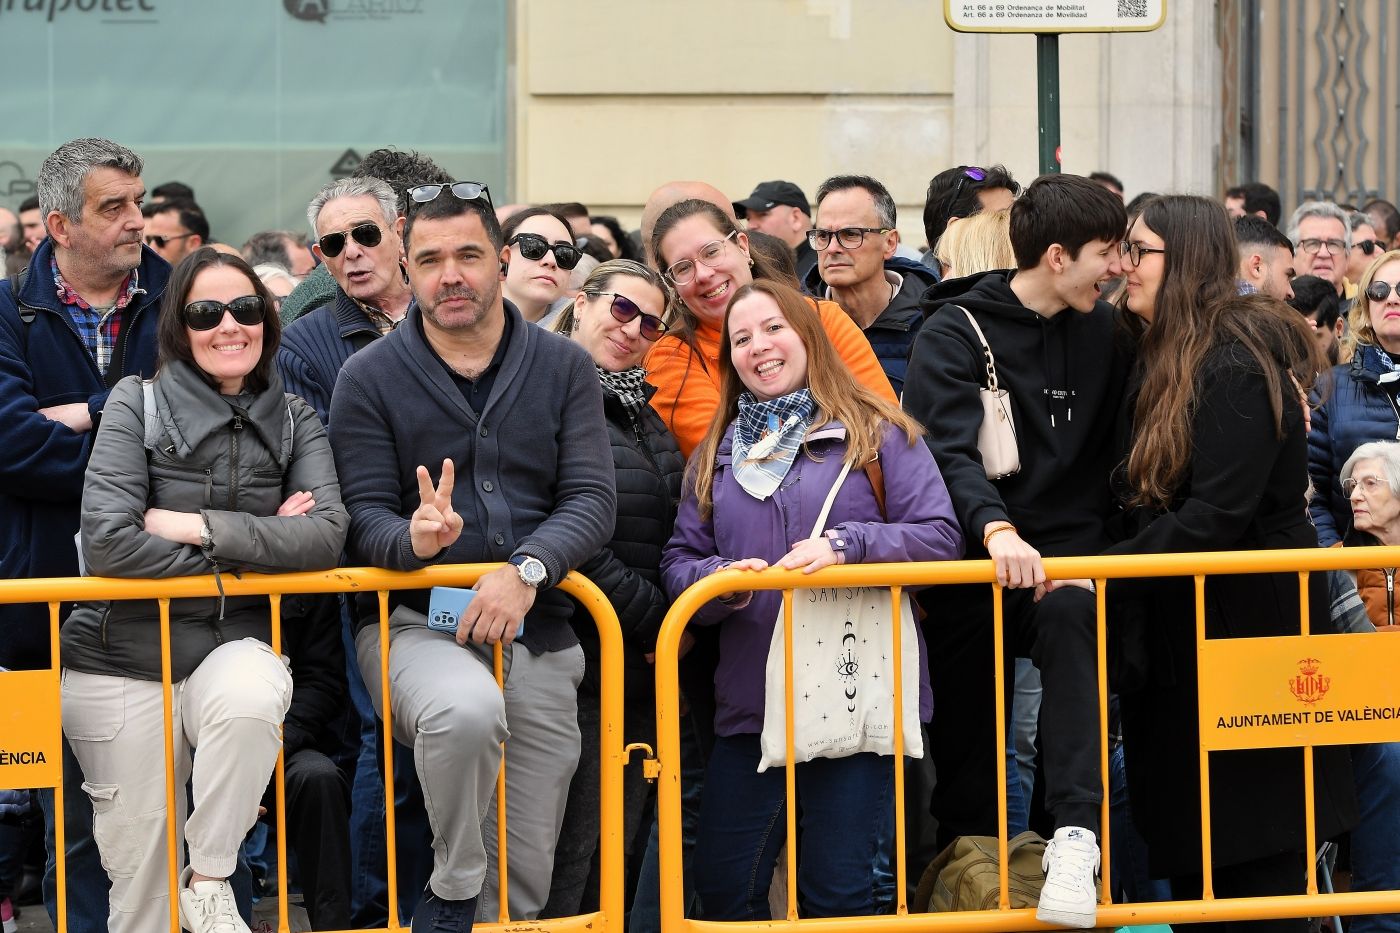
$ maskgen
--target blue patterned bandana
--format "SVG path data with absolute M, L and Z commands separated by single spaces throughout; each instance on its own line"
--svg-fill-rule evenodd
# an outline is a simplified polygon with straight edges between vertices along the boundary
M 734 432 L 732 472 L 742 488 L 756 499 L 765 500 L 775 492 L 789 471 L 815 414 L 815 403 L 808 388 L 761 403 L 749 392 L 742 393 L 738 402 L 739 410 Z

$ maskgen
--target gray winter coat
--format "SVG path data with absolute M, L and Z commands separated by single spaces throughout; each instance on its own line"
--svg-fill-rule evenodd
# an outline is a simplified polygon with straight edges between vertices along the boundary
M 190 365 L 177 361 L 165 364 L 152 383 L 159 425 L 154 427 L 154 449 L 148 449 L 142 381 L 134 376 L 119 381 L 107 401 L 86 474 L 81 515 L 82 552 L 88 573 L 99 576 L 160 578 L 235 571 L 282 572 L 328 569 L 337 566 L 349 524 L 325 431 L 313 409 L 297 396 L 284 395 L 278 376 L 266 391 L 231 402 L 211 388 Z M 158 606 L 153 600 L 79 604 L 61 630 L 63 667 L 157 681 L 161 675 Z M 176 599 L 171 606 L 172 677 L 177 681 L 187 677 L 214 648 L 227 641 L 249 637 L 270 641 L 270 607 L 266 597 Z M 149 507 L 204 514 L 214 543 L 207 555 L 200 547 L 166 540 L 144 531 L 144 513 Z M 306 516 L 280 517 L 275 513 L 288 496 L 295 491 L 311 491 L 316 505 Z

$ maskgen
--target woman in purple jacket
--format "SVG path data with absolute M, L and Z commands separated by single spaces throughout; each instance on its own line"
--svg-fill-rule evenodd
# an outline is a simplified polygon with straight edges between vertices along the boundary
M 843 562 L 927 561 L 960 558 L 964 542 L 941 476 L 913 418 L 858 384 L 836 354 L 811 304 L 782 284 L 760 280 L 737 291 L 727 310 L 720 344 L 721 392 L 719 412 L 691 461 L 676 526 L 661 563 L 665 581 L 673 597 L 707 574 L 723 569 L 761 570 L 770 565 L 809 572 Z M 706 605 L 693 619 L 696 624 L 721 623 L 719 664 L 716 673 L 716 743 L 708 766 L 693 864 L 704 918 L 718 920 L 771 919 L 766 897 L 785 834 L 784 770 L 757 771 L 763 722 L 765 661 L 781 602 L 781 592 L 731 593 Z M 877 865 L 885 863 L 893 810 L 893 765 L 871 752 L 837 759 L 818 758 L 795 766 L 803 832 L 797 877 L 803 916 L 822 917 L 878 913 Z M 846 461 L 853 465 L 831 508 L 824 535 L 805 541 Z M 864 465 L 876 457 L 883 466 L 885 518 Z M 920 684 L 920 712 L 926 721 L 932 710 L 925 665 Z

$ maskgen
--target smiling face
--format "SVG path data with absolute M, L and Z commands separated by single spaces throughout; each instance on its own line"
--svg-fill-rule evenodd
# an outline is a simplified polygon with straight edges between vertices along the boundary
M 1357 461 L 1350 477 L 1356 483 L 1349 496 L 1349 501 L 1352 509 L 1354 526 L 1357 530 L 1372 534 L 1387 544 L 1395 544 L 1398 531 L 1397 521 L 1400 517 L 1400 501 L 1391 490 L 1382 461 L 1374 458 Z
M 1118 276 L 1121 271 L 1118 242 L 1113 240 L 1096 240 L 1083 244 L 1076 259 L 1069 259 L 1067 251 L 1064 255 L 1064 262 L 1055 281 L 1058 296 L 1065 306 L 1081 312 L 1090 312 L 1101 296 L 1103 283 Z
M 801 340 L 791 327 L 775 300 L 765 293 L 753 293 L 736 302 L 729 313 L 728 328 L 731 362 L 744 386 L 760 401 L 775 399 L 803 388 L 807 385 L 807 351 Z
M 1391 260 L 1378 268 L 1371 282 L 1372 286 L 1379 282 L 1384 282 L 1390 286 L 1390 292 L 1384 301 L 1367 298 L 1369 319 L 1378 343 L 1388 353 L 1400 352 L 1400 260 Z
M 641 337 L 641 315 L 626 323 L 619 322 L 612 311 L 615 293 L 630 301 L 643 313 L 658 317 L 663 317 L 665 301 L 661 292 L 647 281 L 632 275 L 616 274 L 605 282 L 596 297 L 581 293 L 574 305 L 575 327 L 572 337 L 586 349 L 597 365 L 610 372 L 619 372 L 638 365 L 655 342 Z
M 339 287 L 352 298 L 363 303 L 375 303 L 394 289 L 401 274 L 399 262 L 401 249 L 400 240 L 392 225 L 386 223 L 379 203 L 371 194 L 332 199 L 326 203 L 318 216 L 316 226 L 318 238 L 334 233 L 346 234 L 343 250 L 334 257 L 325 256 L 318 242 L 313 248 L 325 264 Z M 368 248 L 357 241 L 351 233 L 354 228 L 366 224 L 374 225 L 380 229 L 380 242 Z
M 264 327 L 262 323 L 247 325 L 238 323 L 231 312 L 226 310 L 218 325 L 212 329 L 200 331 L 186 328 L 194 364 L 217 381 L 221 394 L 236 395 L 241 391 L 245 378 L 256 366 L 262 354 Z M 213 300 L 227 304 L 237 298 L 256 294 L 253 284 L 239 269 L 220 265 L 205 268 L 195 276 L 185 300 L 185 306 L 197 301 Z
M 1157 297 L 1165 271 L 1165 253 L 1143 253 L 1139 265 L 1133 266 L 1129 260 L 1122 263 L 1122 268 L 1126 276 L 1127 309 L 1150 323 L 1154 317 Z M 1139 217 L 1129 231 L 1128 241 L 1148 248 L 1165 249 L 1164 241 Z
M 726 241 L 726 233 L 718 229 L 712 219 L 704 214 L 694 214 L 676 223 L 662 238 L 660 264 L 664 270 L 685 259 L 695 263 L 694 275 L 685 283 L 673 283 L 678 296 L 696 317 L 716 328 L 720 327 L 731 296 L 741 287 L 752 283 L 747 236 L 742 231 Z M 709 260 L 713 265 L 695 259 L 704 246 L 718 241 L 723 243 L 718 255 Z
M 504 288 L 505 294 L 531 320 L 538 319 L 548 307 L 563 294 L 569 280 L 569 272 L 560 268 L 552 248 L 537 260 L 526 259 L 518 245 L 509 245 L 509 266 Z M 574 245 L 574 233 L 554 218 L 547 215 L 537 215 L 528 218 L 515 229 L 512 237 L 522 234 L 535 234 L 550 244 Z

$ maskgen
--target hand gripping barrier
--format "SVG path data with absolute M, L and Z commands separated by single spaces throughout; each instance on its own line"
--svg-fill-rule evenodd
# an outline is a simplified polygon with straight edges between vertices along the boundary
M 572 572 L 557 587 L 579 601 L 597 622 L 601 649 L 600 848 L 600 910 L 584 916 L 536 921 L 511 921 L 508 916 L 507 832 L 504 760 L 497 781 L 499 924 L 477 924 L 476 929 L 491 930 L 607 933 L 622 930 L 624 900 L 622 775 L 628 751 L 648 748 L 623 749 L 622 639 L 617 617 L 606 597 L 588 579 Z M 0 788 L 54 787 L 56 813 L 63 813 L 60 671 L 58 665 L 46 671 L 0 672 Z M 345 568 L 320 573 L 223 575 L 223 591 L 230 596 L 268 595 L 272 610 L 272 647 L 281 652 L 280 596 L 295 593 L 378 593 L 383 720 L 390 721 L 388 598 L 389 590 L 469 585 L 501 564 L 441 565 L 408 574 L 365 568 Z M 160 611 L 165 730 L 166 813 L 175 814 L 169 614 L 171 599 L 219 596 L 214 576 L 147 580 L 100 578 L 60 578 L 0 581 L 0 603 L 48 603 L 53 658 L 59 658 L 59 601 L 156 599 Z M 275 772 L 278 891 L 287 891 L 284 763 L 280 750 Z M 64 820 L 56 820 L 58 932 L 67 931 Z M 385 743 L 386 840 L 395 840 L 393 743 Z M 386 845 L 390 930 L 400 929 L 395 845 Z M 168 820 L 167 849 L 170 891 L 177 889 L 177 825 Z M 279 931 L 289 930 L 287 898 L 279 898 Z M 170 898 L 171 933 L 180 933 L 176 898 Z M 498 686 L 502 680 L 502 651 L 497 645 L 494 666 Z
M 1102 858 L 1103 899 L 1098 911 L 1098 927 L 1400 912 L 1400 891 L 1318 894 L 1316 860 L 1308 860 L 1305 895 L 1217 899 L 1212 892 L 1209 786 L 1209 752 L 1243 748 L 1299 747 L 1303 749 L 1307 851 L 1317 851 L 1312 759 L 1314 746 L 1400 740 L 1400 638 L 1371 633 L 1310 636 L 1307 591 L 1309 572 L 1400 566 L 1400 546 L 1045 559 L 1046 574 L 1054 580 L 1093 579 L 1097 592 L 1099 725 L 1103 787 L 1109 786 L 1105 591 L 1114 579 L 1188 576 L 1194 579 L 1199 688 L 1203 893 L 1201 900 L 1112 904 L 1109 857 Z M 740 927 L 771 929 L 798 924 L 811 933 L 853 933 L 857 930 L 896 933 L 975 933 L 1056 928 L 1036 921 L 1033 909 L 1010 909 L 1007 897 L 1006 717 L 1003 664 L 995 663 L 998 814 L 1001 902 L 998 910 L 949 913 L 910 913 L 906 893 L 903 767 L 894 767 L 897 900 L 894 916 L 798 919 L 795 806 L 787 806 L 787 919 L 738 923 L 692 920 L 684 916 L 681 815 L 678 652 L 681 636 L 692 615 L 713 598 L 731 591 L 780 590 L 784 591 L 787 732 L 786 788 L 789 804 L 794 796 L 791 610 L 793 588 L 890 587 L 897 613 L 901 587 L 980 582 L 993 586 L 995 655 L 1003 655 L 1002 588 L 995 585 L 992 562 L 980 561 L 835 566 L 806 576 L 797 571 L 722 571 L 697 582 L 673 603 L 657 642 L 658 809 L 661 877 L 661 925 L 665 933 L 718 933 Z M 1297 572 L 1302 602 L 1300 636 L 1206 640 L 1204 582 L 1207 575 Z M 893 722 L 901 722 L 900 642 L 894 637 Z M 1101 816 L 1101 851 L 1111 852 L 1107 792 Z M 896 727 L 893 763 L 902 759 L 902 731 Z

